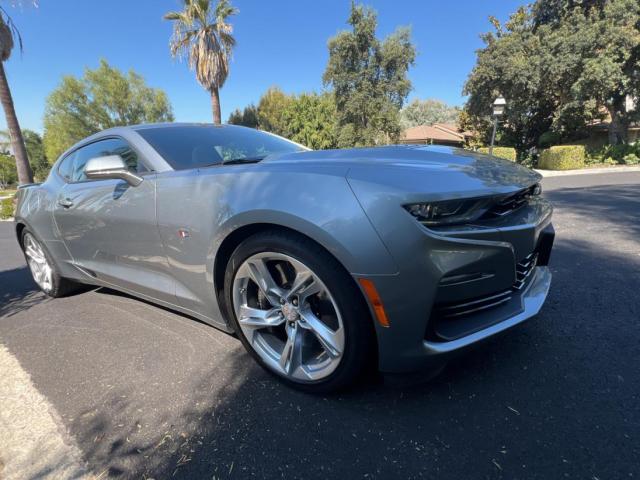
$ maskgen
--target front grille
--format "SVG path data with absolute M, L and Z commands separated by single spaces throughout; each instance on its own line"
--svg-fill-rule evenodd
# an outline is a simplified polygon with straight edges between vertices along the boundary
M 511 299 L 512 294 L 512 290 L 507 290 L 497 294 L 462 303 L 445 306 L 436 307 L 435 313 L 442 318 L 451 318 L 469 314 L 497 306 L 507 302 Z
M 488 211 L 483 214 L 484 219 L 502 217 L 508 215 L 528 204 L 530 198 L 537 190 L 538 186 L 537 184 L 528 188 L 521 190 L 514 194 L 504 198 L 492 206 Z
M 537 263 L 538 254 L 537 252 L 533 252 L 526 257 L 520 262 L 516 264 L 516 281 L 511 288 L 516 291 L 520 290 L 524 287 L 532 273 Z
M 482 297 L 453 304 L 449 304 L 437 305 L 434 309 L 434 314 L 439 318 L 453 318 L 475 313 L 502 305 L 510 301 L 514 293 L 521 291 L 527 285 L 536 265 L 538 254 L 537 252 L 533 252 L 516 264 L 516 280 L 512 286 L 508 290 Z

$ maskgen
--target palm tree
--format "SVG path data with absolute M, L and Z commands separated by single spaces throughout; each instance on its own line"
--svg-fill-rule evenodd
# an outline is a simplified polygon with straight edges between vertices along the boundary
M 170 44 L 171 56 L 186 56 L 191 69 L 195 70 L 197 81 L 211 94 L 211 103 L 214 123 L 221 124 L 221 118 L 219 90 L 223 87 L 229 72 L 229 65 L 235 41 L 232 35 L 232 27 L 227 21 L 228 17 L 239 11 L 231 5 L 230 0 L 219 0 L 214 9 L 211 4 L 211 0 L 184 0 L 184 9 L 179 12 L 169 12 L 163 17 L 174 22 L 174 31 Z
M 33 175 L 29 162 L 22 134 L 16 114 L 14 105 L 11 93 L 4 69 L 4 63 L 11 55 L 14 45 L 14 38 L 17 38 L 20 49 L 22 51 L 22 40 L 19 32 L 15 26 L 11 18 L 4 9 L 0 6 L 0 102 L 5 113 L 7 125 L 11 141 L 11 146 L 15 157 L 19 184 L 33 183 Z

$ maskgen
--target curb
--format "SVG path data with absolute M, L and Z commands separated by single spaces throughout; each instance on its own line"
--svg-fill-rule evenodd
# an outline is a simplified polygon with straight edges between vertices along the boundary
M 565 176 L 572 175 L 600 174 L 603 173 L 617 173 L 636 172 L 640 172 L 640 166 L 620 166 L 616 167 L 594 168 L 589 168 L 569 170 L 545 170 L 535 169 L 535 171 L 545 177 Z

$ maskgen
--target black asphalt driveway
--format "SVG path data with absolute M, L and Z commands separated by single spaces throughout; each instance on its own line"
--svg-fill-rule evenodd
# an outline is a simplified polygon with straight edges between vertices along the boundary
M 549 300 L 538 317 L 453 362 L 439 378 L 427 384 L 393 389 L 372 380 L 337 396 L 315 397 L 289 390 L 256 367 L 234 338 L 190 318 L 102 288 L 60 300 L 48 300 L 36 290 L 20 254 L 10 223 L 0 223 L 0 341 L 16 356 L 41 393 L 54 405 L 94 473 L 126 478 L 423 478 L 540 478 L 619 479 L 640 477 L 640 173 L 554 177 L 544 180 L 545 195 L 555 203 L 556 246 L 550 262 L 554 278 Z

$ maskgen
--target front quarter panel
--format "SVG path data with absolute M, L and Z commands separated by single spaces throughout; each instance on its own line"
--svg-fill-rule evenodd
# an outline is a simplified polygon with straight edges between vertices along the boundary
M 213 279 L 214 263 L 218 249 L 226 237 L 238 228 L 254 224 L 273 224 L 293 229 L 315 240 L 329 250 L 345 267 L 350 273 L 363 275 L 394 274 L 397 268 L 351 190 L 345 178 L 346 169 L 326 166 L 264 165 L 248 165 L 222 166 L 196 170 L 167 173 L 158 175 L 158 215 L 160 232 L 165 245 L 168 258 L 176 276 L 178 300 L 184 307 L 211 318 L 217 323 L 221 321 L 220 309 L 217 304 Z

